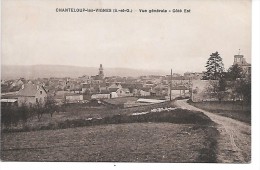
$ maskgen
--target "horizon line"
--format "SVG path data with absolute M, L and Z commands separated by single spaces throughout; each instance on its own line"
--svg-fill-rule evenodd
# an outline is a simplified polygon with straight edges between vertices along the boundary
M 29 64 L 25 65 L 21 64 L 22 65 L 16 64 L 1 64 L 1 68 L 3 66 L 58 66 L 69 67 L 73 67 L 90 68 L 99 68 L 99 66 L 95 67 L 96 66 L 88 66 L 74 65 L 58 64 Z M 202 71 L 184 71 L 176 70 L 174 71 L 173 67 L 166 70 L 167 69 L 158 69 L 160 68 L 155 69 L 151 69 L 150 71 L 164 72 L 168 72 L 169 69 L 169 73 L 172 68 L 174 72 L 172 73 L 177 73 L 182 74 L 188 72 L 204 72 Z M 114 69 L 126 69 L 137 70 L 148 71 L 150 70 L 148 69 L 137 68 L 123 67 L 106 67 L 105 65 L 105 68 L 103 63 L 99 63 L 102 64 L 103 68 Z

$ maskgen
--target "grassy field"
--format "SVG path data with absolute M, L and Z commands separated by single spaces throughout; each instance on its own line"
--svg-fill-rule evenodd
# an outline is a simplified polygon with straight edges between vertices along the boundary
M 186 162 L 216 162 L 216 157 L 215 153 L 216 147 L 216 139 L 218 135 L 218 131 L 214 128 L 209 126 L 189 124 L 156 123 L 133 123 L 129 124 L 115 124 L 66 129 L 29 132 L 9 133 L 3 133 L 1 140 L 1 159 L 4 161 L 76 161 L 99 162 Z
M 9 127 L 9 129 L 15 129 L 34 128 L 38 128 L 43 126 L 47 126 L 51 124 L 56 124 L 60 122 L 62 122 L 81 119 L 84 120 L 90 118 L 96 119 L 97 118 L 101 118 L 108 117 L 116 115 L 131 115 L 132 113 L 150 111 L 155 108 L 162 107 L 173 107 L 171 103 L 167 102 L 163 103 L 155 104 L 151 105 L 143 106 L 128 108 L 113 108 L 107 107 L 102 105 L 93 107 L 94 106 L 90 106 L 87 104 L 78 103 L 72 104 L 68 104 L 64 105 L 61 107 L 59 112 L 55 112 L 52 117 L 48 114 L 44 114 L 40 120 L 38 120 L 37 115 L 34 116 L 30 118 L 27 122 L 25 126 L 21 123 L 20 122 L 17 126 Z M 5 127 L 2 127 L 2 130 L 5 130 Z
M 52 118 L 48 114 L 43 116 L 39 122 L 35 117 L 27 123 L 32 126 L 17 130 L 21 132 L 8 131 L 2 132 L 1 141 L 1 159 L 4 161 L 64 161 L 113 162 L 216 162 L 216 152 L 218 133 L 214 123 L 203 113 L 180 109 L 175 109 L 170 111 L 154 112 L 150 109 L 166 107 L 172 107 L 172 104 L 168 102 L 146 106 L 121 109 L 112 109 L 101 106 L 93 107 L 83 104 L 66 105 L 62 108 L 62 112 L 55 113 Z M 146 114 L 142 114 L 132 115 L 133 113 L 146 111 Z
M 231 102 L 226 102 L 222 101 L 221 103 L 217 102 L 199 102 L 195 103 L 191 102 L 188 103 L 196 107 L 224 116 L 228 117 L 244 122 L 251 124 L 251 105 L 243 105 L 242 107 L 242 103 L 238 102 L 235 103 Z
M 82 118 L 78 118 L 62 120 L 53 120 L 50 122 L 46 121 L 45 124 L 37 123 L 33 124 L 30 126 L 22 126 L 21 128 L 7 129 L 1 131 L 5 133 L 18 132 L 34 131 L 43 130 L 49 130 L 62 129 L 80 127 L 89 126 L 93 126 L 109 124 L 135 123 L 154 122 L 164 122 L 180 124 L 189 124 L 206 125 L 210 125 L 214 124 L 208 117 L 201 112 L 192 111 L 180 109 L 180 108 L 168 111 L 152 112 L 145 112 L 145 114 L 136 114 L 138 115 L 126 114 L 108 115 L 103 117 L 95 118 L 88 118 L 86 119 Z

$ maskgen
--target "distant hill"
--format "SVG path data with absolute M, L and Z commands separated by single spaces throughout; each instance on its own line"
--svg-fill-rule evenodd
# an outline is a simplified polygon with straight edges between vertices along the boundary
M 6 65 L 2 65 L 1 68 L 1 79 L 16 79 L 22 77 L 26 79 L 42 78 L 57 77 L 69 77 L 74 78 L 79 77 L 83 75 L 89 75 L 87 76 L 97 75 L 98 73 L 98 66 L 97 68 L 91 67 L 69 66 L 59 65 L 38 65 L 26 66 Z M 163 75 L 170 74 L 162 71 L 144 70 L 143 70 L 124 68 L 106 68 L 105 66 L 104 70 L 105 76 L 131 76 L 133 77 L 145 75 Z

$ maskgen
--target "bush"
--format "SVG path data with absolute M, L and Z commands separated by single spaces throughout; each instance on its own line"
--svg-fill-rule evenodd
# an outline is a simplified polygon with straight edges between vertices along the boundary
M 150 113 L 139 115 L 117 115 L 105 117 L 101 119 L 96 118 L 90 119 L 76 119 L 70 120 L 68 119 L 64 121 L 52 123 L 39 127 L 34 128 L 20 129 L 20 131 L 44 130 L 57 129 L 73 128 L 75 127 L 92 126 L 110 124 L 132 123 L 158 122 L 165 122 L 179 124 L 191 124 L 204 125 L 208 125 L 213 123 L 208 117 L 201 112 L 196 112 L 187 110 L 179 109 L 174 109 L 176 110 L 167 111 L 163 111 L 159 113 L 150 112 Z

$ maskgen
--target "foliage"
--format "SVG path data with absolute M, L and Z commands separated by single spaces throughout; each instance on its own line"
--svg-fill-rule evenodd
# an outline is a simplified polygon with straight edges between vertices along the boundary
M 29 119 L 37 115 L 38 120 L 40 120 L 44 113 L 45 114 L 50 114 L 52 118 L 53 113 L 58 110 L 56 103 L 53 97 L 49 96 L 48 95 L 46 102 L 44 103 L 40 102 L 36 102 L 36 104 L 35 105 L 29 104 L 31 105 L 26 104 L 26 102 L 21 103 L 21 104 L 19 107 L 14 105 L 10 106 L 1 107 L 1 123 L 7 127 L 5 128 L 9 128 L 13 126 L 17 126 L 19 122 L 22 122 L 24 127 Z
M 17 108 L 15 107 L 1 107 L 1 125 L 5 125 L 8 128 L 12 126 L 13 125 L 17 125 L 17 124 L 19 120 L 19 118 L 17 114 Z
M 214 80 L 210 81 L 210 83 L 208 87 L 206 89 L 207 94 L 211 95 L 209 96 L 215 98 L 216 97 L 219 101 L 220 102 L 222 101 L 226 94 L 226 85 L 227 87 L 226 80 L 223 78 L 219 79 L 221 80 Z
M 40 102 L 36 102 L 36 105 L 34 107 L 35 110 L 34 111 L 36 112 L 38 119 L 39 120 L 40 120 L 44 112 L 44 105 Z
M 31 112 L 30 111 L 31 107 L 27 107 L 25 103 L 22 103 L 20 107 L 18 107 L 17 111 L 19 115 L 19 116 L 23 122 L 24 123 L 26 123 L 29 117 Z
M 223 78 L 224 67 L 224 63 L 223 65 L 222 59 L 218 52 L 214 52 L 216 53 L 212 53 L 209 58 L 207 62 L 205 68 L 206 66 L 206 72 L 204 74 L 203 79 L 206 80 L 219 80 L 222 76 Z
M 28 106 L 24 103 L 22 103 L 20 107 L 14 106 L 10 106 L 2 107 L 1 110 L 1 123 L 7 127 L 8 128 L 12 126 L 17 126 L 17 125 L 20 121 L 25 125 L 29 118 L 33 116 L 34 108 L 30 106 Z
M 53 113 L 57 110 L 57 107 L 56 102 L 52 96 L 47 96 L 47 99 L 45 104 L 45 108 L 44 112 L 50 113 L 50 114 L 52 118 Z
M 236 65 L 232 65 L 228 70 L 226 75 L 226 79 L 232 81 L 234 81 L 239 78 L 243 78 L 244 77 L 243 70 L 239 65 L 235 64 Z
M 236 81 L 235 85 L 234 92 L 238 94 L 241 100 L 246 102 L 247 103 L 251 103 L 251 79 L 247 79 L 243 78 L 245 79 L 240 79 Z

